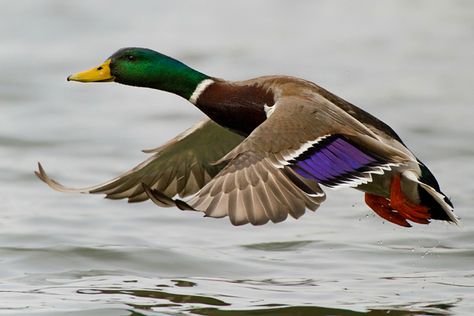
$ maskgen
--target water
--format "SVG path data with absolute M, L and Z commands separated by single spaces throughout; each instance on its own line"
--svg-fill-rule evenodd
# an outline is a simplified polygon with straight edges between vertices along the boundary
M 470 315 L 474 305 L 474 217 L 470 207 L 474 203 L 473 100 L 474 3 L 470 1 L 225 1 L 100 1 L 35 1 L 3 2 L 0 14 L 0 237 L 0 315 L 18 315 L 330 315 Z M 205 73 L 235 80 L 267 74 L 289 74 L 312 80 L 387 121 L 434 172 L 445 190 L 452 198 L 463 224 L 460 228 L 442 223 L 405 229 L 383 222 L 364 205 L 361 193 L 352 190 L 328 191 L 328 200 L 316 213 L 275 225 L 234 227 L 225 219 L 207 219 L 198 214 L 158 208 L 150 202 L 130 205 L 122 201 L 103 200 L 99 197 L 58 194 L 32 176 L 38 160 L 42 162 L 50 174 L 66 184 L 87 185 L 108 180 L 145 159 L 139 149 L 157 147 L 199 119 L 202 115 L 184 100 L 166 93 L 111 84 L 81 84 L 65 82 L 66 75 L 96 65 L 122 46 L 151 47 L 182 60 Z

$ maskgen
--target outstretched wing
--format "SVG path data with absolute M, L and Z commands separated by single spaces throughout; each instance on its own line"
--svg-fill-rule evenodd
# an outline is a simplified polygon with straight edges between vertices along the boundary
M 296 218 L 302 215 L 307 207 L 313 211 L 324 201 L 325 196 L 317 183 L 333 186 L 343 183 L 354 184 L 359 181 L 371 181 L 370 174 L 384 172 L 392 165 L 401 163 L 408 158 L 405 154 L 383 143 L 367 128 L 325 99 L 315 96 L 314 98 L 288 97 L 279 100 L 269 118 L 257 128 L 238 146 L 221 160 L 227 162 L 226 167 L 194 196 L 188 201 L 169 198 L 165 192 L 146 187 L 146 191 L 154 202 L 176 206 L 182 209 L 201 211 L 212 217 L 222 217 L 228 215 L 235 226 L 249 222 L 256 225 L 265 223 L 269 220 L 276 222 L 286 219 L 288 214 Z
M 116 199 L 128 198 L 129 202 L 140 202 L 149 198 L 142 187 L 142 183 L 169 196 L 178 195 L 182 197 L 195 193 L 214 177 L 223 167 L 213 164 L 238 145 L 244 138 L 222 127 L 209 119 L 205 119 L 160 147 L 144 152 L 153 153 L 151 157 L 124 174 L 103 184 L 81 189 L 67 188 L 48 177 L 41 165 L 36 173 L 37 176 L 55 190 L 66 192 L 105 194 L 107 198 Z
M 144 186 L 147 193 L 153 201 L 159 205 L 176 206 L 183 210 L 203 211 L 207 216 L 220 218 L 228 215 L 233 225 L 242 225 L 250 222 L 255 225 L 265 224 L 270 220 L 275 223 L 285 220 L 289 214 L 294 218 L 298 218 L 305 213 L 305 209 L 315 210 L 325 199 L 325 194 L 316 182 L 304 179 L 289 168 L 279 168 L 279 163 L 273 155 L 269 155 L 261 152 L 248 151 L 233 158 L 224 169 L 188 202 L 170 198 L 161 192 Z

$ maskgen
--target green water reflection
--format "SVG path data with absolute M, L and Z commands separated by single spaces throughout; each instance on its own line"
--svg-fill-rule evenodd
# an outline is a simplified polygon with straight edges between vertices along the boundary
M 154 315 L 158 312 L 164 312 L 167 314 L 175 314 L 178 310 L 180 315 L 183 310 L 193 315 L 220 316 L 241 316 L 245 315 L 254 316 L 261 315 L 284 316 L 325 316 L 329 315 L 338 316 L 354 316 L 358 315 L 379 316 L 420 316 L 451 315 L 450 310 L 455 307 L 455 304 L 446 303 L 432 304 L 425 305 L 425 308 L 414 309 L 407 306 L 399 306 L 391 308 L 372 309 L 367 311 L 355 311 L 348 309 L 322 307 L 320 306 L 289 306 L 274 304 L 260 306 L 250 309 L 232 309 L 231 304 L 222 300 L 207 296 L 179 294 L 160 290 L 137 290 L 115 289 L 84 289 L 77 292 L 83 294 L 118 295 L 126 295 L 138 298 L 150 298 L 158 300 L 163 300 L 158 304 L 140 304 L 126 303 L 131 308 L 129 316 Z M 173 280 L 178 287 L 192 287 L 197 285 L 193 282 L 178 280 Z M 210 307 L 189 308 L 195 304 L 202 305 L 212 306 Z
M 410 316 L 433 315 L 447 315 L 443 313 L 434 313 L 423 311 L 414 311 L 392 310 L 388 309 L 372 310 L 365 312 L 360 312 L 342 309 L 338 309 L 312 306 L 294 306 L 290 307 L 271 308 L 248 310 L 230 310 L 226 311 L 213 308 L 196 309 L 191 311 L 192 313 L 200 315 L 217 316 L 241 316 L 245 315 L 252 316 L 262 315 L 283 316 L 326 316 L 331 315 L 336 316 L 354 316 L 358 315 L 381 316 L 385 316 L 389 315 L 394 316 Z

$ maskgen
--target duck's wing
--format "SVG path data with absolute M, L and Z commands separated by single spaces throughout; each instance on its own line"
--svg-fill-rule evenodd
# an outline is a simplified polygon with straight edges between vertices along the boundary
M 205 119 L 160 147 L 144 151 L 153 154 L 150 158 L 118 177 L 100 185 L 78 189 L 65 187 L 49 177 L 40 164 L 39 170 L 35 172 L 38 177 L 52 188 L 59 191 L 66 192 L 105 194 L 107 198 L 116 199 L 128 198 L 129 202 L 138 202 L 149 199 L 143 188 L 143 184 L 160 191 L 169 196 L 178 195 L 182 197 L 195 193 L 215 176 L 223 166 L 213 164 L 238 145 L 244 138 L 222 127 L 209 119 Z
M 145 188 L 152 200 L 162 204 L 175 205 L 182 209 L 201 211 L 208 216 L 217 217 L 229 216 L 232 223 L 238 225 L 250 222 L 255 225 L 286 220 L 288 213 L 295 218 L 301 216 L 307 208 L 314 210 L 324 201 L 325 196 L 318 183 L 330 186 L 347 185 L 355 186 L 361 183 L 371 181 L 371 173 L 382 173 L 393 165 L 403 163 L 404 159 L 409 159 L 404 153 L 384 144 L 365 126 L 327 100 L 320 98 L 285 97 L 277 102 L 271 116 L 250 134 L 243 142 L 221 160 L 227 162 L 226 167 L 194 196 L 188 201 L 170 198 L 157 190 Z

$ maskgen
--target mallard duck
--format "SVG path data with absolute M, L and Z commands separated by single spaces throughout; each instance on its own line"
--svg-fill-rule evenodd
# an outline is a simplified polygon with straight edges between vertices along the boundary
M 81 189 L 68 188 L 49 178 L 40 164 L 36 175 L 51 187 L 61 192 L 101 193 L 112 199 L 127 198 L 129 202 L 138 202 L 150 199 L 159 206 L 204 212 L 205 216 L 218 218 L 228 216 L 233 225 L 247 224 L 260 225 L 271 221 L 275 223 L 285 220 L 289 213 L 294 219 L 302 216 L 306 209 L 315 211 L 326 198 L 321 186 L 332 188 L 352 187 L 365 193 L 365 203 L 378 215 L 388 221 L 401 226 L 410 227 L 411 223 L 428 224 L 432 219 L 458 223 L 450 200 L 441 190 L 433 174 L 404 144 L 394 130 L 377 118 L 317 85 L 302 79 L 286 76 L 265 76 L 243 81 L 226 81 L 197 71 L 177 60 L 152 50 L 143 48 L 122 48 L 97 67 L 69 76 L 66 80 L 84 82 L 115 82 L 127 85 L 152 88 L 173 93 L 186 99 L 205 113 L 208 117 L 162 146 L 148 151 L 152 156 L 129 171 L 103 184 Z

